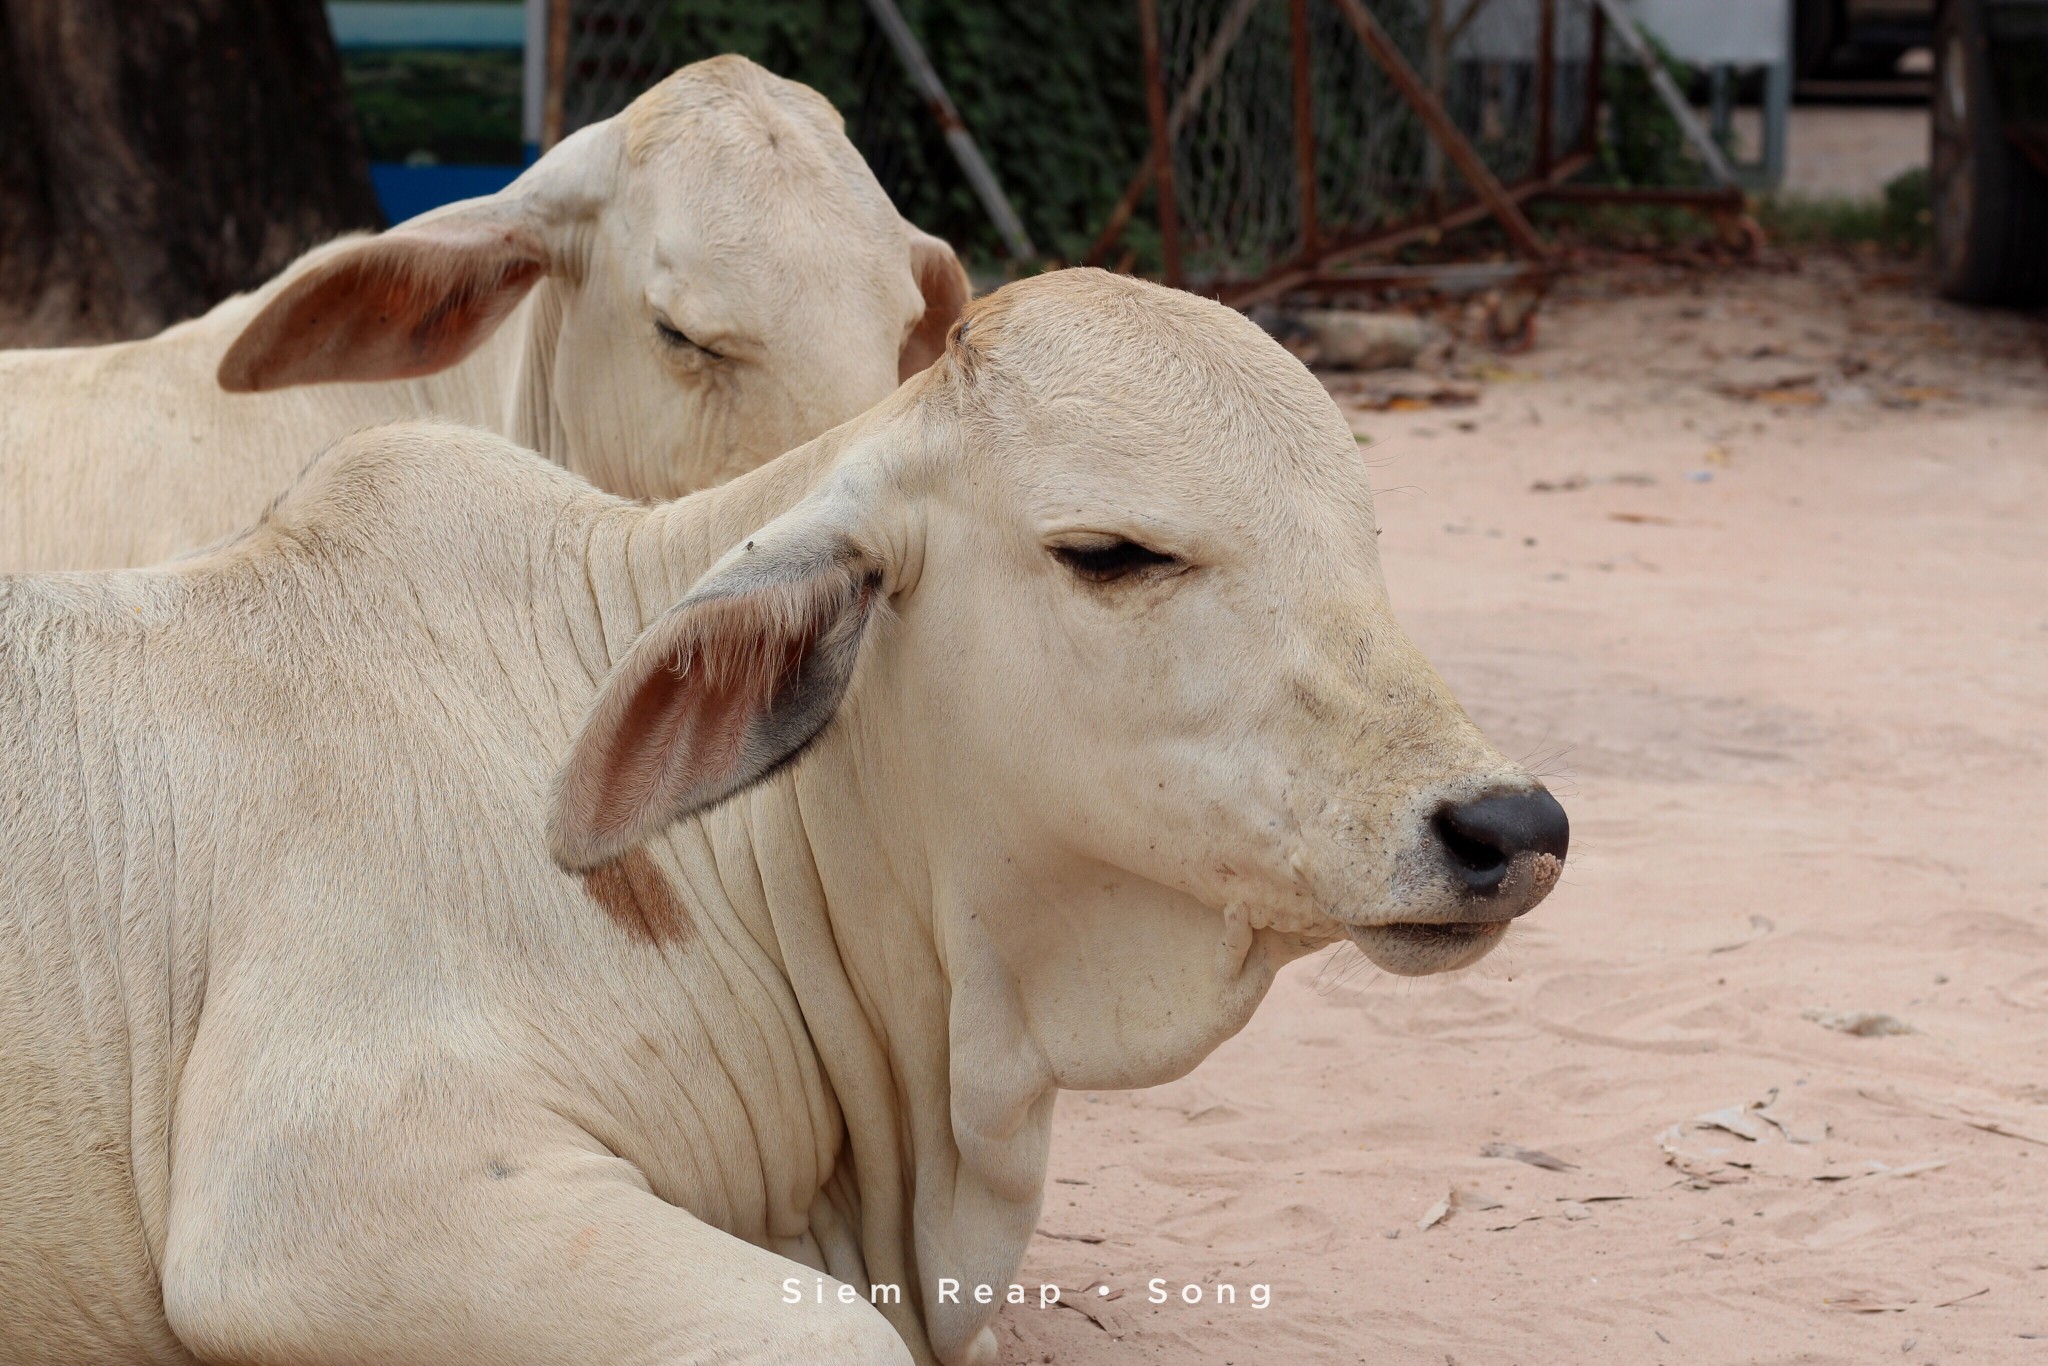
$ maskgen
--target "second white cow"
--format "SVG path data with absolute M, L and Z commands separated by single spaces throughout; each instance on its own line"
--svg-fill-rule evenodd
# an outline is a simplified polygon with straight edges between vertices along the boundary
M 1474 962 L 1553 886 L 1567 846 L 1563 811 L 1479 735 L 1389 612 L 1366 468 L 1323 387 L 1247 320 L 1212 303 L 1095 271 L 1025 280 L 976 305 L 947 356 L 868 415 L 722 488 L 655 509 L 622 504 L 496 439 L 444 425 L 380 429 L 344 440 L 248 536 L 160 570 L 0 579 L 0 1359 L 13 1363 L 932 1363 L 984 1366 L 999 1354 L 991 1325 L 1036 1226 L 1057 1091 L 1148 1086 L 1182 1074 L 1243 1024 L 1284 962 L 1347 937 L 1388 970 L 1422 974 Z
M 668 498 L 721 482 L 866 409 L 935 357 L 969 290 L 951 248 L 904 222 L 845 135 L 838 113 L 817 93 L 730 55 L 680 69 L 616 117 L 577 132 L 500 194 L 443 209 L 379 235 L 317 248 L 267 287 L 148 340 L 89 348 L 0 352 L 0 570 L 138 566 L 202 545 L 249 523 L 323 444 L 365 424 L 432 415 L 496 430 L 628 498 Z

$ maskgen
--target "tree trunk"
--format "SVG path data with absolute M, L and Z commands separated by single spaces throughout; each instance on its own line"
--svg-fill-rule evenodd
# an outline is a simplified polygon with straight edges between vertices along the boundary
M 148 335 L 266 279 L 309 247 L 350 229 L 377 227 L 382 222 L 321 0 L 0 0 L 0 345 L 56 345 Z

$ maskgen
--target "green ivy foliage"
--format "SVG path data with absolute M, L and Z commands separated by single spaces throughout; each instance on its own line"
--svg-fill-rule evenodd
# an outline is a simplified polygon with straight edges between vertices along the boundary
M 375 50 L 343 53 L 344 78 L 372 161 L 398 162 L 425 157 L 444 162 L 517 165 L 521 162 L 521 56 L 517 51 L 449 52 L 430 50 Z
M 1601 180 L 1622 186 L 1687 186 L 1707 183 L 1704 167 L 1686 141 L 1680 125 L 1655 90 L 1648 74 L 1633 60 L 1613 58 L 1610 39 L 1610 60 L 1605 70 L 1606 126 L 1600 146 Z M 1682 91 L 1696 81 L 1692 68 L 1674 58 L 1654 35 L 1645 34 L 1654 53 Z
M 1136 6 L 1129 0 L 900 0 L 901 8 L 1042 254 L 1072 260 L 1084 253 L 1145 152 L 1149 136 L 1139 68 Z M 842 110 L 850 135 L 906 217 L 985 261 L 1002 259 L 1002 246 L 940 132 L 861 0 L 674 0 L 661 29 L 671 59 L 678 64 L 725 52 L 741 52 L 771 70 L 815 87 Z M 1129 237 L 1142 254 L 1150 239 L 1140 218 Z

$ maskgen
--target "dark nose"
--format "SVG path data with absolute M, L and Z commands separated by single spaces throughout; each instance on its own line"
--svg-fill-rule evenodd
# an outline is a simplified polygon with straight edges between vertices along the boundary
M 1562 863 L 1569 843 L 1569 821 L 1564 809 L 1545 788 L 1491 793 L 1468 802 L 1446 805 L 1437 812 L 1432 825 L 1446 851 L 1454 874 L 1471 893 L 1483 895 L 1497 890 L 1506 878 L 1516 857 L 1526 854 L 1550 854 Z

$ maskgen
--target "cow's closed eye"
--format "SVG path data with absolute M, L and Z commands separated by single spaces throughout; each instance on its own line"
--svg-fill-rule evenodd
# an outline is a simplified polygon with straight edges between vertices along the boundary
M 1052 555 L 1083 581 L 1094 584 L 1108 584 L 1141 577 L 1154 577 L 1184 568 L 1184 562 L 1174 555 L 1149 548 L 1137 542 L 1122 538 L 1112 538 L 1104 540 L 1049 546 Z
M 654 321 L 655 330 L 662 343 L 671 348 L 683 352 L 694 352 L 711 359 L 724 359 L 720 353 L 695 341 L 686 333 L 664 319 L 657 317 Z

